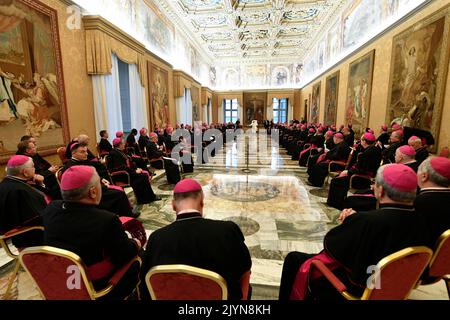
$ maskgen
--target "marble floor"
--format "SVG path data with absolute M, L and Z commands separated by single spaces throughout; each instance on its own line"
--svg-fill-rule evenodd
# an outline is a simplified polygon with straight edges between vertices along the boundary
M 257 300 L 277 299 L 283 261 L 285 256 L 293 250 L 316 254 L 323 248 L 322 244 L 323 238 L 327 231 L 337 225 L 338 211 L 326 206 L 326 190 L 311 187 L 306 184 L 306 172 L 286 154 L 285 150 L 272 143 L 270 137 L 263 136 L 258 139 L 252 136 L 248 144 L 248 154 L 245 141 L 230 143 L 221 150 L 206 164 L 195 166 L 195 173 L 183 175 L 198 180 L 204 188 L 205 196 L 205 207 L 204 214 L 206 218 L 235 221 L 242 230 L 252 257 L 252 269 L 251 282 L 253 289 L 252 299 Z M 163 200 L 139 208 L 142 212 L 139 218 L 143 223 L 148 234 L 174 221 L 175 217 L 171 207 L 171 198 L 173 186 L 167 183 L 164 172 L 159 171 L 153 182 L 153 189 Z M 40 299 L 38 292 L 34 289 L 31 281 L 22 270 L 13 288 L 12 299 Z M 413 292 L 410 299 L 448 299 L 444 282 L 432 286 L 421 287 Z M 14 265 L 5 256 L 4 251 L 0 250 L 0 295 L 5 291 L 9 271 Z M 135 201 L 131 190 L 126 190 L 131 200 Z

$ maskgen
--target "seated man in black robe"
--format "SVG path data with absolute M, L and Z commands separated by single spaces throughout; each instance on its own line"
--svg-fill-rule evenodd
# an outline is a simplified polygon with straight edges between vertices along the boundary
M 309 176 L 308 180 L 313 186 L 318 187 L 322 187 L 325 179 L 328 174 L 329 163 L 332 161 L 340 161 L 347 162 L 351 149 L 344 140 L 344 136 L 340 133 L 334 134 L 334 142 L 335 146 L 332 150 L 328 151 L 323 159 L 319 163 L 308 166 L 308 170 Z
M 133 128 L 128 136 L 127 135 L 126 142 L 126 147 L 127 149 L 130 148 L 130 151 L 132 147 L 134 150 L 134 154 L 137 155 L 141 156 L 141 155 L 138 143 L 136 141 L 137 129 Z M 128 153 L 129 155 L 129 152 Z
M 90 166 L 73 166 L 66 171 L 61 180 L 61 186 L 63 201 L 54 201 L 46 208 L 42 215 L 45 230 L 44 235 L 44 244 L 71 251 L 80 256 L 87 268 L 87 273 L 96 290 L 100 290 L 107 286 L 111 276 L 117 270 L 137 256 L 140 246 L 140 241 L 133 239 L 129 239 L 119 219 L 115 214 L 98 208 L 102 195 L 101 180 L 94 168 Z M 130 295 L 136 286 L 139 279 L 139 265 L 137 262 L 128 270 L 112 291 L 102 299 L 122 299 Z
M 399 130 L 392 132 L 391 136 L 389 140 L 389 146 L 385 149 L 383 150 L 382 154 L 383 164 L 395 163 L 395 153 L 398 148 L 403 145 L 403 131 Z
M 150 141 L 147 144 L 146 148 L 147 152 L 147 157 L 149 161 L 151 166 L 156 169 L 163 169 L 163 162 L 162 158 L 164 155 L 163 151 L 161 150 L 162 148 L 158 146 L 157 141 L 158 143 L 158 135 L 153 132 L 149 134 Z
M 125 152 L 125 140 L 117 138 L 113 142 L 114 148 L 108 156 L 108 168 L 111 173 L 122 171 L 127 172 L 130 178 L 130 183 L 135 195 L 138 204 L 145 204 L 162 199 L 155 195 L 152 189 L 150 181 L 150 176 L 148 172 L 137 167 L 130 157 Z
M 415 201 L 415 209 L 424 219 L 430 233 L 430 238 L 429 247 L 434 249 L 438 239 L 442 233 L 450 228 L 450 216 L 449 212 L 450 204 L 450 159 L 442 157 L 430 157 L 421 164 L 418 170 L 418 183 L 420 188 L 420 192 Z
M 108 141 L 109 135 L 107 131 L 105 130 L 103 130 L 99 132 L 101 138 L 99 143 L 98 146 L 99 156 L 107 155 L 112 150 L 112 146 L 110 142 Z
M 416 153 L 413 147 L 406 145 L 399 147 L 396 151 L 395 159 L 395 163 L 399 164 L 403 164 L 409 166 L 415 172 L 417 172 L 419 165 L 419 164 L 415 159 Z
M 376 141 L 376 137 L 371 133 L 365 133 L 361 140 L 361 146 L 364 150 L 358 156 L 356 164 L 349 169 L 344 171 L 337 177 L 331 180 L 327 202 L 328 205 L 338 209 L 342 210 L 344 201 L 350 187 L 351 176 L 355 174 L 367 176 L 367 179 L 361 178 L 354 179 L 354 186 L 358 189 L 367 189 L 371 185 L 370 177 L 374 177 L 376 172 L 380 165 L 381 159 L 381 149 L 375 145 Z
M 141 272 L 141 278 L 144 279 L 148 271 L 154 266 L 166 264 L 184 264 L 213 271 L 221 275 L 226 281 L 230 300 L 238 300 L 242 298 L 240 280 L 243 274 L 251 269 L 251 260 L 249 251 L 245 244 L 243 235 L 238 225 L 231 221 L 217 221 L 203 218 L 204 196 L 201 185 L 195 181 L 188 178 L 179 182 L 175 187 L 172 205 L 177 215 L 177 220 L 169 225 L 153 232 L 149 238 Z M 143 288 L 144 297 L 148 297 L 148 290 Z
M 317 255 L 298 252 L 291 252 L 284 261 L 280 290 L 280 300 L 295 299 L 335 299 L 342 298 L 337 291 L 328 281 L 323 278 L 301 282 L 302 275 L 308 274 L 309 270 L 304 263 L 314 257 L 336 267 L 333 271 L 353 295 L 360 295 L 366 287 L 368 278 L 372 272 L 367 270 L 369 266 L 374 266 L 383 258 L 406 247 L 427 245 L 429 239 L 428 230 L 424 227 L 422 218 L 414 212 L 413 203 L 416 195 L 417 179 L 415 172 L 409 167 L 399 164 L 392 164 L 381 167 L 378 171 L 374 188 L 376 196 L 380 204 L 380 209 L 367 212 L 356 212 L 351 209 L 347 209 L 342 212 L 339 219 L 342 223 L 327 233 L 324 240 L 324 251 Z
M 423 146 L 422 141 L 422 139 L 416 136 L 411 136 L 408 141 L 408 145 L 414 148 L 416 155 L 415 154 L 415 159 L 419 165 L 426 159 L 429 157 L 429 152 L 426 146 Z
M 6 176 L 0 184 L 0 235 L 14 229 L 27 226 L 42 226 L 41 214 L 42 210 L 46 208 L 47 204 L 45 198 L 45 194 L 32 187 L 28 182 L 33 181 L 35 177 L 35 170 L 33 160 L 29 157 L 21 155 L 17 155 L 10 158 L 6 166 Z M 39 230 L 33 230 L 17 236 L 13 237 L 12 244 L 18 248 L 42 245 L 43 241 L 43 233 Z
M 109 174 L 105 166 L 99 162 L 88 161 L 87 157 L 88 151 L 85 145 L 75 143 L 71 146 L 72 158 L 64 165 L 62 172 L 63 176 L 66 170 L 73 166 L 85 165 L 94 167 L 101 178 L 102 186 L 103 189 L 101 201 L 99 205 L 99 208 L 118 214 L 120 216 L 127 216 L 135 218 L 139 216 L 139 212 L 133 212 L 132 207 L 128 198 L 124 191 L 120 188 L 112 186 L 111 185 Z
M 138 140 L 138 144 L 141 152 L 142 154 L 144 151 L 146 146 L 147 146 L 149 139 L 148 135 L 148 131 L 146 128 L 142 128 L 140 131 L 140 136 Z
M 31 140 L 23 141 L 18 145 L 18 149 L 16 154 L 20 155 L 24 155 L 33 159 L 36 174 L 41 175 L 44 179 L 45 189 L 46 193 L 50 198 L 54 200 L 61 199 L 59 185 L 56 179 L 55 174 L 58 169 L 58 166 L 52 165 L 41 156 L 37 152 L 36 144 Z

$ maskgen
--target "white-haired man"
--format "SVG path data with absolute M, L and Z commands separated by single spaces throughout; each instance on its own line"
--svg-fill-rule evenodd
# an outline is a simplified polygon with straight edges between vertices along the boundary
M 280 289 L 280 300 L 295 299 L 334 299 L 340 296 L 334 288 L 327 281 L 319 279 L 309 279 L 309 268 L 312 258 L 320 260 L 329 266 L 348 287 L 349 291 L 356 295 L 361 294 L 366 286 L 367 279 L 371 274 L 367 272 L 367 268 L 376 264 L 383 258 L 406 247 L 426 245 L 429 240 L 427 231 L 423 226 L 423 220 L 420 215 L 414 214 L 413 202 L 416 196 L 417 184 L 417 178 L 415 172 L 410 168 L 401 164 L 391 164 L 382 167 L 378 170 L 374 187 L 375 196 L 378 200 L 380 205 L 379 209 L 371 211 L 358 213 L 351 209 L 344 209 L 339 218 L 342 223 L 328 232 L 324 239 L 324 249 L 321 253 L 314 255 L 298 252 L 292 252 L 286 257 L 283 267 Z
M 428 151 L 426 146 L 423 146 L 422 139 L 416 136 L 413 136 L 409 138 L 408 143 L 409 146 L 413 147 L 416 153 L 415 158 L 419 165 L 429 157 L 429 151 Z
M 74 166 L 67 169 L 61 180 L 61 190 L 63 201 L 53 201 L 42 213 L 44 228 L 44 243 L 47 245 L 69 250 L 79 255 L 87 267 L 88 276 L 96 289 L 100 290 L 107 286 L 110 276 L 137 255 L 141 246 L 138 239 L 129 239 L 117 215 L 98 208 L 102 194 L 101 180 L 95 169 L 90 166 Z M 132 292 L 138 281 L 139 265 L 134 265 L 122 278 L 112 291 L 105 298 L 122 299 Z
M 0 184 L 0 234 L 2 234 L 16 228 L 27 226 L 37 226 L 42 225 L 41 212 L 47 206 L 44 194 L 31 186 L 28 182 L 32 182 L 37 178 L 37 183 L 43 183 L 43 177 L 36 177 L 33 161 L 29 156 L 17 155 L 10 158 L 6 167 L 6 171 L 7 175 Z M 18 248 L 38 245 L 42 245 L 43 235 L 40 230 L 28 232 L 17 236 L 12 239 L 13 244 Z
M 418 174 L 418 184 L 421 190 L 415 201 L 415 207 L 417 212 L 422 215 L 428 227 L 430 235 L 430 241 L 429 246 L 433 248 L 441 234 L 450 228 L 450 216 L 449 212 L 450 204 L 450 159 L 442 157 L 433 157 L 426 159 L 419 167 Z

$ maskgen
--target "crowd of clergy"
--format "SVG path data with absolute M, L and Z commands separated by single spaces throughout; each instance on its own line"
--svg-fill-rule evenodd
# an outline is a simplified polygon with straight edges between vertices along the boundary
M 151 267 L 163 264 L 185 264 L 217 272 L 225 278 L 229 291 L 229 299 L 235 300 L 243 298 L 239 281 L 243 274 L 251 269 L 251 258 L 243 234 L 237 225 L 230 221 L 214 221 L 203 217 L 204 196 L 202 186 L 193 179 L 181 179 L 180 172 L 188 173 L 194 170 L 193 153 L 204 164 L 203 155 L 214 156 L 213 150 L 206 152 L 215 139 L 206 139 L 199 149 L 192 144 L 197 134 L 201 136 L 209 129 L 218 129 L 224 136 L 227 130 L 243 128 L 239 123 L 177 127 L 190 135 L 191 141 L 182 136 L 173 139 L 174 127 L 134 130 L 126 136 L 118 131 L 111 144 L 107 131 L 102 131 L 95 155 L 89 148 L 89 136 L 81 135 L 72 140 L 60 154 L 63 166 L 52 165 L 39 155 L 36 138 L 24 136 L 18 146 L 17 154 L 10 158 L 6 167 L 6 176 L 0 184 L 0 234 L 26 226 L 43 225 L 44 231 L 35 230 L 15 236 L 11 242 L 18 248 L 46 245 L 69 250 L 79 255 L 86 265 L 95 288 L 100 289 L 106 285 L 110 276 L 135 256 L 143 257 L 144 264 L 132 267 L 106 299 L 122 299 L 132 295 L 139 280 L 145 285 L 144 277 Z M 299 165 L 306 168 L 309 176 L 308 181 L 314 187 L 328 187 L 328 205 L 341 210 L 339 225 L 328 232 L 324 240 L 324 251 L 315 253 L 289 252 L 284 262 L 279 295 L 280 300 L 297 299 L 335 299 L 340 297 L 333 287 L 321 278 L 311 279 L 308 275 L 312 259 L 320 259 L 336 272 L 355 295 L 366 287 L 367 268 L 391 253 L 410 246 L 427 246 L 433 249 L 440 235 L 450 228 L 450 161 L 448 154 L 430 155 L 430 146 L 434 144 L 433 137 L 427 132 L 415 129 L 383 125 L 379 134 L 368 128 L 362 134 L 355 134 L 351 125 L 338 127 L 294 121 L 289 124 L 267 124 L 270 130 L 278 130 L 281 144 Z M 164 169 L 169 182 L 174 184 L 172 207 L 176 214 L 176 221 L 152 233 L 149 239 L 138 239 L 127 233 L 122 217 L 137 219 L 140 213 L 132 205 L 123 187 L 132 187 L 138 206 L 161 200 L 152 189 L 152 180 L 156 169 Z M 192 160 L 177 163 L 176 155 Z M 149 298 L 146 288 L 142 288 L 143 298 Z

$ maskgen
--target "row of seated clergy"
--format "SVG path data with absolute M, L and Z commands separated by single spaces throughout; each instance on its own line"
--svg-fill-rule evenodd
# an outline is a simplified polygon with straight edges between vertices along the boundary
M 128 198 L 123 189 L 111 186 L 110 176 L 104 164 L 99 161 L 89 161 L 87 156 L 88 154 L 88 149 L 86 145 L 74 143 L 70 146 L 71 150 L 71 156 L 70 160 L 66 162 L 61 171 L 63 177 L 68 168 L 81 165 L 93 167 L 101 178 L 102 186 L 102 197 L 99 206 L 99 208 L 115 213 L 121 216 L 127 216 L 134 217 L 135 215 L 132 210 L 132 207 Z
M 132 187 L 138 204 L 146 204 L 155 201 L 162 200 L 156 196 L 151 186 L 151 176 L 148 170 L 144 170 L 143 168 L 139 168 L 133 160 L 134 159 L 125 153 L 125 141 L 121 138 L 116 138 L 113 142 L 114 149 L 109 153 L 107 164 L 109 172 L 113 173 L 122 171 L 126 172 L 126 176 L 129 180 Z
M 381 159 L 381 149 L 376 144 L 376 137 L 371 133 L 367 133 L 362 137 L 359 149 L 361 150 L 357 156 L 356 164 L 352 166 L 349 170 L 345 170 L 337 177 L 331 180 L 327 202 L 328 205 L 341 210 L 343 207 L 344 201 L 350 187 L 350 182 L 353 175 L 363 175 L 369 177 L 374 177 L 380 165 Z M 361 179 L 357 181 L 358 184 L 357 189 L 364 189 L 370 187 L 371 182 L 370 179 Z
M 128 238 L 117 216 L 98 207 L 102 195 L 101 180 L 93 166 L 72 166 L 62 175 L 61 184 L 63 201 L 54 201 L 46 207 L 44 203 L 36 205 L 35 216 L 37 225 L 42 217 L 44 229 L 44 245 L 65 249 L 79 255 L 88 268 L 88 275 L 97 290 L 104 286 L 109 276 L 119 269 L 140 251 L 139 242 Z M 252 267 L 250 255 L 244 241 L 244 237 L 238 226 L 232 222 L 214 221 L 202 218 L 204 201 L 201 186 L 193 180 L 183 180 L 174 189 L 174 208 L 177 213 L 177 221 L 171 225 L 154 232 L 144 258 L 144 268 L 141 272 L 143 278 L 153 265 L 170 263 L 185 264 L 208 269 L 220 274 L 226 279 L 230 294 L 228 299 L 240 299 L 242 294 L 240 287 L 241 276 Z M 137 263 L 135 268 L 130 269 L 115 288 L 106 298 L 120 299 L 130 294 L 138 280 L 139 268 Z M 9 160 L 8 168 L 15 168 L 20 172 L 19 177 L 26 181 L 26 176 L 31 175 L 33 170 L 32 162 L 29 158 L 22 157 Z M 43 199 L 34 199 L 34 190 L 20 184 L 12 187 L 17 191 L 23 189 L 21 202 L 30 204 L 33 200 L 39 204 Z M 9 226 L 13 228 L 27 223 L 27 221 L 12 221 L 10 211 L 8 216 L 2 216 L 2 231 L 4 218 L 8 219 Z M 40 239 L 21 244 L 21 247 L 42 245 L 42 234 Z M 0 190 L 8 189 L 9 178 L 0 184 Z M 30 212 L 29 207 L 17 207 L 18 212 Z M 24 218 L 32 221 L 27 217 L 16 216 L 16 219 Z M 10 207 L 10 204 L 2 204 L 3 208 Z
M 28 136 L 23 136 L 21 141 L 18 145 L 17 155 L 22 155 L 27 156 L 33 159 L 34 164 L 35 168 L 35 174 L 43 177 L 43 183 L 46 187 L 44 191 L 45 191 L 47 195 L 53 199 L 61 199 L 59 185 L 56 179 L 55 174 L 58 169 L 58 166 L 52 165 L 41 156 L 37 151 L 37 146 L 36 139 L 32 137 Z
M 320 157 L 320 155 L 311 157 L 308 164 L 308 171 L 309 176 L 308 180 L 313 186 L 320 187 L 324 184 L 325 179 L 327 176 L 330 162 L 335 161 L 341 161 L 345 162 L 347 160 L 351 150 L 347 143 L 345 142 L 344 137 L 341 133 L 336 133 L 333 138 L 334 142 L 334 148 L 327 152 L 324 156 Z
M 343 208 L 351 208 L 357 211 L 368 211 L 376 209 L 377 201 L 375 197 L 374 192 L 371 185 L 371 188 L 367 189 L 357 189 L 353 194 L 346 197 L 344 201 Z M 400 147 L 396 150 L 395 161 L 398 164 L 403 164 L 411 168 L 414 172 L 418 172 L 419 165 L 419 161 L 415 160 L 416 153 L 413 147 L 405 145 Z
M 324 250 L 319 254 L 315 255 L 298 252 L 292 252 L 286 257 L 283 268 L 279 298 L 283 300 L 292 299 L 333 299 L 339 297 L 336 290 L 323 278 L 309 279 L 308 275 L 310 264 L 313 259 L 318 259 L 326 263 L 347 287 L 351 293 L 357 295 L 361 294 L 366 285 L 369 276 L 368 267 L 376 265 L 381 259 L 392 253 L 411 246 L 428 246 L 434 249 L 435 244 L 443 230 L 450 229 L 450 220 L 446 211 L 445 204 L 450 205 L 450 159 L 438 158 L 433 166 L 440 176 L 446 179 L 446 188 L 438 188 L 434 185 L 416 200 L 416 212 L 414 208 L 418 177 L 412 169 L 402 164 L 392 164 L 381 167 L 376 175 L 375 194 L 380 204 L 380 208 L 372 211 L 357 213 L 350 209 L 343 210 L 339 218 L 342 223 L 327 233 L 324 240 Z M 440 200 L 440 207 L 434 205 L 432 214 L 430 209 L 424 209 L 420 202 L 428 204 L 433 200 Z M 423 179 L 429 178 L 430 174 L 424 174 Z

